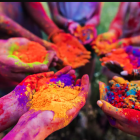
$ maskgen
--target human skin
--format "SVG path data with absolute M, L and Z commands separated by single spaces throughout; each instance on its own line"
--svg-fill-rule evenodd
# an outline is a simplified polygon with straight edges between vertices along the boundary
M 41 29 L 49 36 L 56 32 L 60 32 L 60 30 L 47 15 L 46 12 L 40 2 L 23 2 L 25 3 L 17 2 L 1 2 L 0 5 L 0 27 L 1 31 L 4 31 L 3 36 L 4 36 L 6 32 L 6 36 L 7 34 L 9 39 L 10 36 L 20 37 L 24 37 L 32 41 L 35 41 L 39 43 L 48 49 L 52 49 L 56 48 L 56 45 L 52 43 L 46 41 L 37 36 L 39 36 L 39 34 L 36 30 L 37 35 L 32 33 L 35 29 L 37 30 L 38 28 Z M 81 44 L 78 41 L 74 43 L 78 44 L 77 45 L 77 46 Z M 61 37 L 65 36 L 64 32 L 62 35 L 61 33 Z M 34 26 L 33 25 L 38 27 L 35 28 L 30 28 Z M 9 13 L 8 9 L 12 10 Z M 26 25 L 30 26 L 28 27 L 24 26 Z M 27 14 L 25 12 L 26 10 Z
M 29 76 L 21 83 L 14 89 L 14 91 L 7 95 L 3 97 L 1 108 L 2 110 L 3 108 L 3 113 L 1 114 L 1 118 L 0 123 L 1 121 L 5 121 L 7 122 L 3 124 L 2 123 L 3 127 L 0 127 L 0 131 L 2 131 L 7 128 L 14 124 L 18 121 L 18 122 L 14 128 L 3 138 L 3 140 L 8 139 L 14 139 L 14 140 L 18 139 L 18 140 L 26 138 L 27 139 L 33 139 L 38 140 L 44 139 L 50 134 L 55 131 L 64 127 L 69 124 L 78 113 L 80 109 L 84 106 L 89 86 L 89 79 L 87 75 L 84 75 L 80 81 L 80 78 L 77 82 L 77 83 L 81 83 L 81 87 L 82 89 L 78 96 L 80 96 L 83 98 L 83 102 L 80 102 L 76 103 L 76 106 L 69 110 L 67 112 L 68 117 L 64 119 L 60 119 L 60 118 L 53 119 L 54 113 L 53 111 L 40 111 L 42 110 L 37 111 L 33 110 L 34 109 L 29 110 L 30 105 L 28 103 L 28 97 L 31 95 L 24 96 L 19 95 L 18 92 L 25 83 L 29 81 L 30 82 L 32 87 L 35 87 L 36 81 L 38 78 L 42 78 L 44 76 L 50 78 L 48 77 L 54 76 L 52 75 L 58 76 L 65 73 L 72 75 L 75 73 L 71 68 L 72 67 L 68 66 L 54 74 L 53 72 L 43 73 Z M 9 103 L 4 100 L 9 100 L 10 99 L 11 104 L 7 104 Z M 9 119 L 6 115 L 5 117 L 6 112 L 9 116 Z M 13 96 L 14 98 L 11 97 Z
M 31 41 L 25 38 L 10 38 L 12 39 L 5 40 L 1 40 L 0 43 L 1 44 L 0 49 L 0 65 L 1 63 L 0 70 L 0 75 L 6 79 L 8 78 L 9 79 L 14 80 L 18 82 L 21 82 L 27 75 L 27 73 L 32 73 L 32 74 L 36 73 L 45 72 L 49 70 L 50 65 L 55 66 L 57 61 L 58 61 L 58 57 L 57 59 L 56 54 L 54 51 L 48 51 L 48 57 L 46 57 L 46 61 L 48 61 L 48 63 L 47 64 L 39 63 L 38 64 L 34 63 L 30 63 L 30 64 L 20 61 L 20 59 L 16 58 L 15 59 L 13 55 L 11 55 L 12 45 L 10 44 L 15 44 L 17 43 L 22 46 L 26 45 L 25 46 Z
M 48 2 L 50 10 L 51 10 L 52 17 L 55 23 L 61 27 L 66 28 L 64 27 L 68 28 L 68 26 L 67 26 L 69 21 L 70 20 L 66 18 L 60 14 L 58 8 L 57 7 L 57 3 L 55 2 Z M 98 8 L 93 16 L 88 20 L 87 20 L 85 25 L 89 25 L 98 26 L 100 22 L 100 16 L 101 8 L 101 4 L 99 4 L 99 8 Z
M 108 99 L 106 94 L 106 86 L 103 82 L 99 82 L 100 98 L 97 102 L 98 105 L 107 116 L 109 121 L 110 125 L 119 129 L 123 131 L 132 135 L 134 135 L 140 137 L 140 111 L 139 111 L 132 109 L 123 108 L 119 108 L 112 106 L 109 102 L 108 104 Z M 126 81 L 119 77 L 116 76 L 112 78 L 118 83 L 122 83 L 126 82 Z M 134 83 L 137 83 L 137 81 L 134 81 Z

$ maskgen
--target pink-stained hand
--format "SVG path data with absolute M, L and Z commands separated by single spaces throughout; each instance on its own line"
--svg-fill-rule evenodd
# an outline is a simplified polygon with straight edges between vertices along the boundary
M 72 34 L 74 34 L 75 29 L 79 26 L 80 26 L 79 23 L 75 22 L 71 22 L 68 27 L 68 31 Z
M 106 85 L 104 83 L 100 82 L 99 81 L 100 98 L 101 99 L 97 101 L 98 106 L 100 107 L 107 116 L 109 121 L 110 125 L 119 129 L 127 133 L 140 137 L 140 111 L 139 111 L 132 109 L 123 108 L 119 108 L 112 106 L 109 102 L 108 104 L 107 90 Z M 127 81 L 122 78 L 116 76 L 112 78 L 116 81 L 116 82 L 122 84 L 122 83 L 126 83 L 129 81 Z M 133 82 L 136 83 L 137 83 L 137 81 Z
M 26 47 L 26 46 L 30 41 L 28 39 L 22 38 L 12 38 L 7 40 L 2 40 L 0 43 L 1 43 L 0 52 L 0 73 L 3 77 L 16 81 L 21 82 L 28 74 L 26 73 L 33 73 L 31 74 L 37 73 L 44 72 L 48 71 L 50 66 L 55 66 L 57 61 L 58 61 L 58 57 L 57 59 L 56 54 L 54 51 L 48 51 L 48 57 L 44 60 L 49 62 L 47 64 L 39 63 L 38 64 L 34 63 L 25 63 L 23 62 L 12 54 L 15 48 L 12 46 L 18 43 L 21 46 Z M 44 49 L 45 51 L 45 48 Z
M 14 128 L 3 138 L 3 140 L 10 139 L 18 139 L 18 140 L 26 138 L 27 139 L 33 139 L 38 140 L 38 139 L 42 140 L 55 131 L 64 127 L 70 123 L 76 116 L 81 108 L 84 106 L 87 96 L 89 85 L 89 77 L 86 75 L 84 75 L 80 81 L 80 79 L 75 83 L 81 86 L 81 91 L 78 96 L 74 99 L 73 98 L 73 103 L 76 104 L 72 109 L 68 110 L 67 111 L 67 117 L 62 119 L 61 118 L 57 118 L 53 119 L 54 115 L 53 109 L 52 111 L 47 111 L 49 110 L 44 111 L 40 110 L 36 111 L 33 109 L 29 110 L 28 98 L 32 95 L 26 94 L 27 96 L 22 96 L 22 98 L 24 97 L 24 100 L 25 102 L 21 104 L 21 101 L 17 102 L 21 105 L 18 106 L 21 106 L 25 108 L 25 111 Z M 14 92 L 16 93 L 23 88 L 22 86 L 27 84 L 26 82 L 32 83 L 30 85 L 31 89 L 35 87 L 35 83 L 33 83 L 37 81 L 34 79 L 39 79 L 44 77 L 48 78 L 52 76 L 59 76 L 66 73 L 72 75 L 75 73 L 71 68 L 72 67 L 68 66 L 54 74 L 50 72 L 49 73 L 45 73 L 28 76 L 22 83 L 15 88 Z M 76 102 L 76 98 L 80 98 L 79 97 L 83 99 L 82 102 Z M 22 100 L 19 97 L 22 95 L 17 95 L 18 97 L 18 100 Z

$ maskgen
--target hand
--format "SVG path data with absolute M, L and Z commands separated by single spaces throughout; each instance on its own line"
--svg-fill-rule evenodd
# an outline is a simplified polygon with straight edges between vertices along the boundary
M 77 68 L 81 66 L 83 66 L 88 62 L 89 62 L 90 57 L 91 59 L 90 52 L 86 50 L 82 44 L 74 37 L 69 34 L 64 33 L 60 33 L 58 34 L 57 34 L 53 36 L 52 35 L 52 40 L 57 46 L 56 53 L 57 51 L 57 56 L 63 61 L 63 65 L 69 65 L 73 67 L 71 68 Z
M 68 31 L 72 34 L 74 34 L 75 29 L 79 26 L 80 26 L 79 23 L 75 22 L 71 22 L 68 26 Z
M 97 36 L 97 38 L 90 44 L 94 47 L 92 48 L 96 50 L 95 51 L 99 56 L 107 53 L 111 51 L 112 47 L 111 49 L 110 43 L 111 44 L 115 42 L 117 38 L 115 32 L 111 31 L 104 33 Z
M 94 40 L 97 35 L 97 33 L 96 28 L 92 25 L 85 25 L 84 27 L 78 26 L 74 32 L 74 36 L 84 45 L 89 44 Z
M 99 83 L 100 95 L 100 99 L 101 100 L 97 101 L 98 106 L 100 107 L 107 116 L 109 121 L 110 125 L 119 129 L 127 133 L 140 137 L 140 111 L 134 110 L 135 109 L 130 109 L 118 108 L 113 106 L 109 103 L 108 102 L 107 93 L 107 89 L 105 84 L 101 82 Z M 116 77 L 113 79 L 117 82 L 123 84 L 121 83 L 127 82 L 121 78 L 121 79 L 118 77 Z
M 107 61 L 106 63 L 105 61 L 105 66 L 107 66 L 109 70 L 110 70 L 115 73 L 120 74 L 124 67 L 124 66 L 115 61 Z
M 26 133 L 26 139 L 44 139 L 49 135 L 55 131 L 62 128 L 66 126 L 75 118 L 79 111 L 84 105 L 86 100 L 89 86 L 89 77 L 86 75 L 84 75 L 81 80 L 79 79 L 76 83 L 76 85 L 80 85 L 81 89 L 81 91 L 78 96 L 77 96 L 73 99 L 72 100 L 74 106 L 69 110 L 67 110 L 65 118 L 56 118 L 54 119 L 55 112 L 47 110 L 40 110 L 36 111 L 33 109 L 30 110 L 23 114 L 16 125 L 3 139 L 9 139 L 13 138 L 13 133 L 14 135 L 14 137 L 19 139 L 19 140 L 23 138 L 24 139 Z M 53 77 L 53 73 L 41 73 L 43 74 L 38 74 L 30 76 L 29 76 L 19 85 L 18 86 L 16 90 L 15 88 L 15 93 L 21 89 L 21 87 L 23 91 L 23 85 L 27 85 L 30 83 L 31 90 L 33 93 L 33 88 L 35 87 L 36 83 L 35 79 L 36 80 L 38 80 L 45 77 L 47 78 L 51 78 L 52 75 Z M 60 71 L 54 74 L 55 76 L 59 76 L 62 74 L 69 73 L 67 74 L 73 75 L 74 73 L 70 66 L 68 66 L 66 67 Z M 81 98 L 82 100 L 77 102 L 76 98 Z M 16 95 L 19 96 L 19 100 L 21 100 L 21 95 Z M 28 109 L 29 105 L 26 101 L 26 103 Z M 20 103 L 22 102 L 19 102 L 20 106 L 21 105 Z M 25 92 L 28 90 L 24 90 Z M 31 96 L 30 94 L 28 97 Z M 23 98 L 22 97 L 22 100 L 23 102 Z M 25 94 L 28 95 L 28 93 Z M 24 94 L 23 96 L 25 98 Z M 30 136 L 29 134 L 30 132 Z
M 18 48 L 16 48 L 16 44 L 18 44 L 23 48 L 25 47 L 26 49 L 27 44 L 31 42 L 27 39 L 23 38 L 14 38 L 6 40 L 5 40 L 3 44 L 0 48 L 0 73 L 3 77 L 20 82 L 29 74 L 27 73 L 36 73 L 48 71 L 48 69 L 52 61 L 52 65 L 55 65 L 55 63 L 57 60 L 55 52 L 51 51 L 48 51 L 48 57 L 43 61 L 46 62 L 48 61 L 47 65 L 46 63 L 42 64 L 44 63 L 25 63 L 19 59 L 19 58 L 14 55 L 13 56 L 13 51 Z

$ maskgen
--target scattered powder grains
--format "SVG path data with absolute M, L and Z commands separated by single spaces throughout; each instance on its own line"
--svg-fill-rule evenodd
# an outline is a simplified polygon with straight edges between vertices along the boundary
M 13 55 L 17 56 L 20 60 L 26 63 L 30 63 L 37 62 L 43 63 L 45 59 L 47 56 L 47 52 L 45 48 L 38 43 L 34 42 L 30 42 L 26 45 L 28 46 L 22 46 L 17 48 L 19 49 L 15 49 L 15 52 L 14 50 Z
M 39 85 L 35 93 L 32 97 L 31 104 L 31 108 L 29 109 L 42 110 L 47 110 L 54 111 L 55 115 L 54 114 L 54 118 L 65 118 L 67 114 L 66 115 L 67 110 L 72 109 L 76 104 L 81 102 L 83 99 L 80 97 L 78 95 L 80 91 L 80 87 L 78 86 L 74 86 L 73 83 L 73 78 L 71 78 L 71 76 L 67 74 L 65 74 L 59 77 L 53 78 L 49 81 L 53 81 L 47 84 L 46 81 L 48 81 L 48 80 L 44 78 L 43 81 L 41 78 L 41 83 L 39 80 L 38 83 Z M 67 81 L 68 79 L 68 83 Z M 66 85 L 65 83 L 66 81 Z M 61 82 L 62 81 L 64 82 Z
M 140 81 L 134 82 L 130 82 L 126 81 L 123 83 L 119 84 L 114 80 L 110 80 L 109 82 L 109 86 L 106 87 L 107 96 L 108 98 L 108 102 L 112 104 L 114 106 L 120 108 L 129 108 L 133 109 L 140 110 Z
M 102 58 L 103 59 L 99 59 L 103 62 L 102 65 L 106 64 L 105 63 L 105 62 L 110 61 L 115 61 L 119 63 L 120 65 L 124 66 L 124 70 L 127 70 L 130 74 L 134 68 L 135 69 L 140 68 L 140 49 L 136 48 L 131 48 L 133 47 L 129 46 L 125 48 L 121 48 L 114 50 L 116 51 L 112 51 L 110 55 L 107 56 Z

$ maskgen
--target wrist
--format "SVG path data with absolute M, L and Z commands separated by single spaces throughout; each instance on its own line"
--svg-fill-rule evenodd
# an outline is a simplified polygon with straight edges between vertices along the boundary
M 48 37 L 48 41 L 49 40 L 53 42 L 55 36 L 61 33 L 64 33 L 64 31 L 59 29 L 58 30 L 54 30 Z

